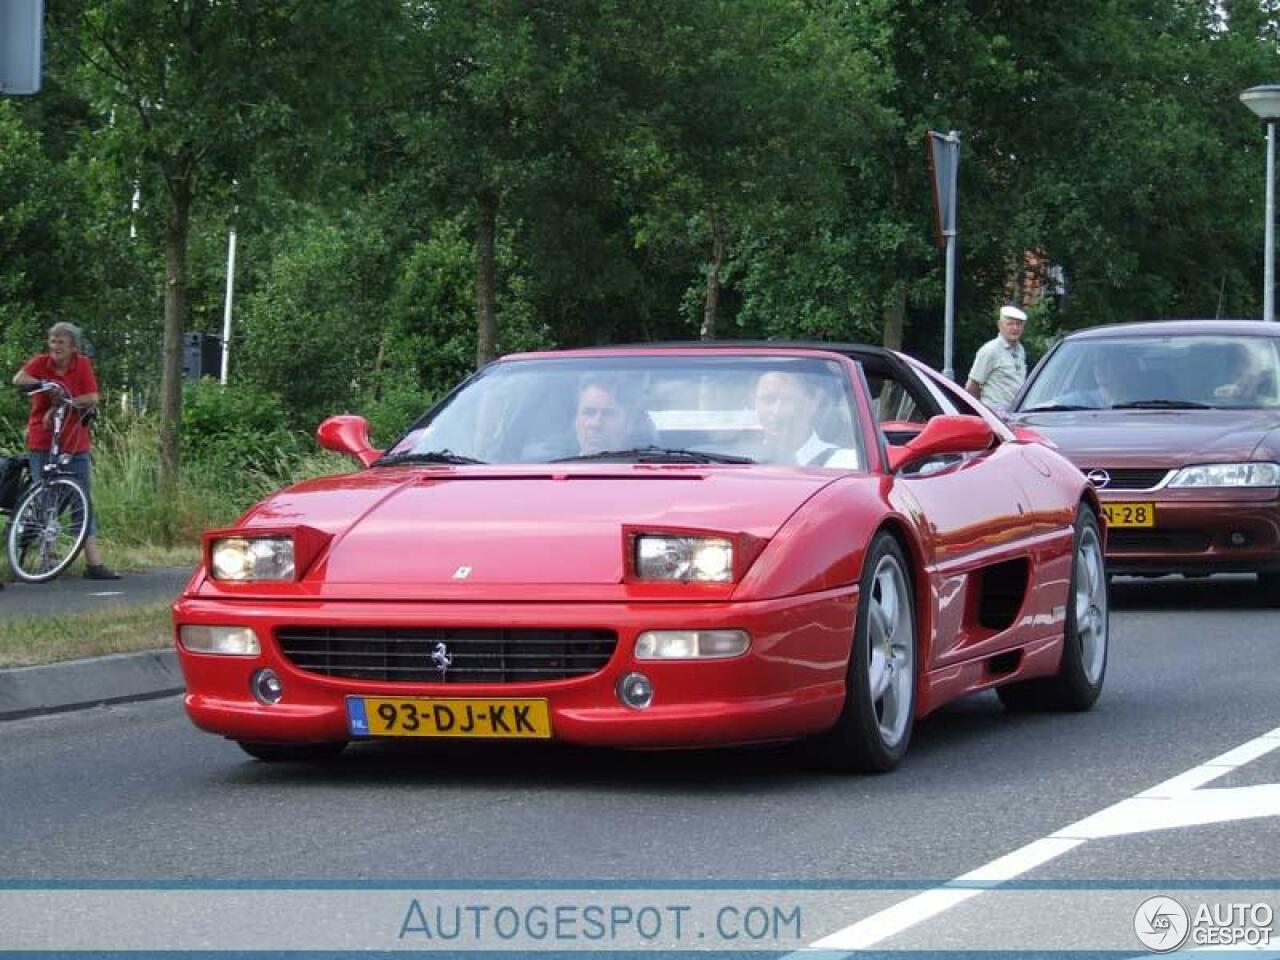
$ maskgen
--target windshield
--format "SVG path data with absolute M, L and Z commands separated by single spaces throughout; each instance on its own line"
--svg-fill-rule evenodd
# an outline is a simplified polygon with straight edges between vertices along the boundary
M 1177 335 L 1164 337 L 1138 336 L 1066 341 L 1050 355 L 1017 407 L 1021 411 L 1064 409 L 1191 408 L 1274 408 L 1280 405 L 1280 366 L 1274 338 L 1259 336 Z
M 858 469 L 866 462 L 856 425 L 849 382 L 838 362 L 814 358 L 709 354 L 693 355 L 567 357 L 508 361 L 489 366 L 419 421 L 383 458 L 381 462 L 490 463 L 541 463 L 591 460 L 624 462 L 781 463 Z

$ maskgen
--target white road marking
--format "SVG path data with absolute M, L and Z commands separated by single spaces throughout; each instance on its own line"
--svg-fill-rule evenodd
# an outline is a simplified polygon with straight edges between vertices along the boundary
M 1276 728 L 1155 786 L 1093 814 L 937 887 L 909 898 L 820 939 L 792 956 L 802 957 L 807 950 L 864 950 L 881 942 L 1073 850 L 1089 840 L 1178 827 L 1280 815 L 1280 783 L 1231 788 L 1199 789 L 1206 784 L 1280 748 L 1280 728 Z
M 89 596 L 100 597 L 106 597 L 123 595 L 124 591 L 103 591 L 99 592 L 92 592 L 88 594 Z

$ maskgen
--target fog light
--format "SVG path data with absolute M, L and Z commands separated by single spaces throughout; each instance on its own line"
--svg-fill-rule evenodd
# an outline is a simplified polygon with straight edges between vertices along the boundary
M 189 625 L 180 626 L 179 636 L 182 646 L 191 652 L 231 656 L 257 656 L 260 652 L 260 646 L 255 632 L 247 627 Z
M 625 675 L 617 683 L 617 695 L 623 704 L 634 709 L 645 709 L 651 704 L 653 697 L 653 686 L 648 677 L 643 674 L 633 672 Z
M 635 651 L 636 660 L 689 659 L 720 659 L 738 656 L 746 652 L 750 645 L 750 638 L 746 632 L 738 630 L 665 630 L 661 631 L 645 631 L 638 636 Z
M 1245 545 L 1248 541 L 1248 537 L 1244 532 L 1238 531 L 1233 531 L 1229 537 L 1230 544 L 1234 547 L 1240 547 Z
M 278 703 L 283 695 L 283 687 L 281 679 L 275 671 L 268 668 L 257 670 L 252 676 L 250 685 L 253 694 L 261 703 L 269 705 Z

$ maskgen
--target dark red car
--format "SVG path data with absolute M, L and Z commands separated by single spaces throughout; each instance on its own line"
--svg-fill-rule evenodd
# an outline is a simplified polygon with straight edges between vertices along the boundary
M 1037 365 L 1010 410 L 1010 422 L 1035 429 L 1056 444 L 1096 486 L 1108 519 L 1107 551 L 1110 571 L 1119 573 L 1204 575 L 1219 572 L 1256 572 L 1268 599 L 1280 603 L 1280 325 L 1251 321 L 1168 321 L 1092 328 L 1066 336 Z
M 916 719 L 955 697 L 995 686 L 1010 707 L 1088 708 L 1102 689 L 1108 642 L 1107 592 L 1097 493 L 1065 458 L 1017 435 L 936 373 L 898 354 L 875 348 L 761 344 L 616 348 L 513 356 L 491 364 L 451 392 L 387 451 L 371 449 L 363 418 L 336 416 L 318 429 L 322 445 L 355 456 L 365 470 L 291 486 L 250 509 L 232 528 L 207 533 L 204 561 L 173 610 L 192 721 L 264 760 L 323 757 L 354 741 L 391 737 L 535 739 L 634 747 L 683 747 L 811 737 L 834 767 L 880 772 L 900 762 Z

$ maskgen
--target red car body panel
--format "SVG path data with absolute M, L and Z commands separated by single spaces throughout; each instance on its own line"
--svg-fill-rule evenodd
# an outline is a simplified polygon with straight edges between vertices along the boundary
M 254 507 L 233 528 L 243 534 L 305 525 L 330 539 L 293 582 L 214 581 L 201 567 L 174 608 L 175 625 L 250 626 L 262 645 L 258 656 L 196 654 L 178 645 L 191 719 L 205 730 L 238 740 L 294 743 L 347 740 L 347 696 L 546 698 L 557 740 L 634 747 L 675 747 L 788 739 L 829 729 L 842 710 L 864 549 L 878 530 L 893 529 L 911 558 L 919 632 L 917 715 L 976 689 L 1054 672 L 1060 657 L 1073 551 L 1073 522 L 1081 500 L 1097 501 L 1077 470 L 1050 449 L 1017 441 L 997 423 L 1001 443 L 951 469 L 920 476 L 885 473 L 882 445 L 867 443 L 868 470 L 855 472 L 770 466 L 589 463 L 494 466 L 385 467 L 297 484 Z M 336 625 L 352 628 L 596 628 L 617 631 L 617 647 L 601 671 L 574 679 L 499 683 L 403 682 L 326 676 L 301 669 L 285 655 L 276 637 L 281 628 Z M 759 542 L 753 561 L 732 584 L 645 583 L 627 579 L 623 531 L 713 530 Z M 637 661 L 633 650 L 641 631 L 743 629 L 752 640 L 745 655 L 714 661 Z M 1025 564 L 1028 589 L 1006 625 L 985 627 L 977 607 L 982 575 L 1000 563 Z M 654 704 L 643 711 L 622 705 L 615 690 L 620 677 L 639 668 L 652 679 Z M 846 355 L 837 357 L 856 388 L 854 413 L 866 437 L 879 437 L 860 371 Z M 260 704 L 250 692 L 250 677 L 265 666 L 279 673 L 286 694 L 280 704 Z M 576 351 L 574 355 L 665 355 L 679 350 Z M 814 350 L 759 348 L 748 353 L 813 355 Z

